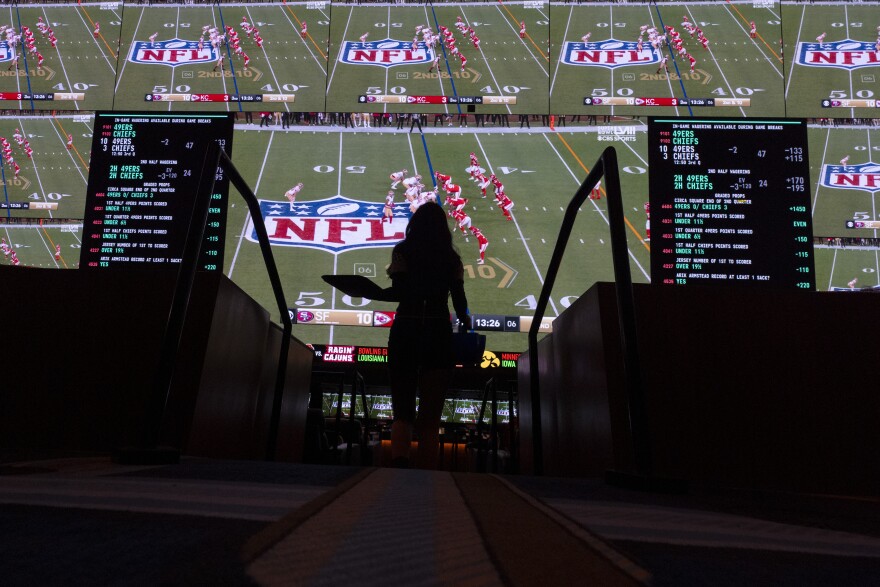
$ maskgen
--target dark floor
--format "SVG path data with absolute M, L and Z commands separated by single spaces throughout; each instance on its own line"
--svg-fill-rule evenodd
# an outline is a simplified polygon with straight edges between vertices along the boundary
M 0 469 L 0 561 L 4 585 L 142 585 L 335 584 L 343 576 L 365 585 L 401 582 L 400 569 L 408 566 L 413 584 L 528 584 L 529 575 L 501 556 L 518 541 L 540 552 L 542 539 L 534 519 L 563 530 L 559 536 L 595 553 L 632 584 L 673 585 L 880 585 L 880 499 L 870 499 L 693 488 L 682 494 L 659 494 L 615 488 L 600 480 L 545 478 L 183 458 L 180 464 L 148 467 L 115 465 L 109 458 L 73 456 L 12 460 L 8 455 Z M 412 531 L 401 542 L 401 525 Z M 493 516 L 494 495 L 502 511 Z M 254 539 L 266 545 L 253 551 Z M 357 553 L 348 554 L 351 544 L 358 544 Z

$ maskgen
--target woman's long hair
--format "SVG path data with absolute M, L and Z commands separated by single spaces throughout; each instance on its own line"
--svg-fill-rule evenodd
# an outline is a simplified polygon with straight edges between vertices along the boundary
M 404 255 L 410 267 L 435 268 L 440 264 L 449 268 L 454 267 L 461 263 L 460 256 L 454 246 L 445 211 L 440 205 L 432 202 L 427 202 L 419 207 L 412 216 L 406 228 L 405 239 L 397 245 L 399 251 Z

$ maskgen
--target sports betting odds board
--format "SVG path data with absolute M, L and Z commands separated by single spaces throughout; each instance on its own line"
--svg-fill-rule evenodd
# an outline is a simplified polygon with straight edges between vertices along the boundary
M 215 141 L 231 156 L 233 121 L 232 114 L 173 114 L 96 112 L 84 220 L 80 267 L 92 269 L 138 267 L 173 267 L 181 262 L 205 154 L 210 144 Z M 198 267 L 206 271 L 222 271 L 229 177 L 218 167 Z
M 806 120 L 788 119 L 676 119 L 650 118 L 649 123 L 649 201 L 652 227 L 651 266 L 652 283 L 672 285 L 712 284 L 746 284 L 782 289 L 815 290 L 815 283 Z

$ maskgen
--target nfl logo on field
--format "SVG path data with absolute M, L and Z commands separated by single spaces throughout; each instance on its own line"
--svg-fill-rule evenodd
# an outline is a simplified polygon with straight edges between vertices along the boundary
M 423 42 L 417 42 L 413 50 L 413 42 L 387 39 L 371 42 L 354 42 L 348 41 L 344 42 L 340 55 L 340 62 L 358 65 L 374 65 L 388 68 L 393 66 L 426 63 L 433 61 L 434 57 L 433 49 L 429 47 Z
M 3 41 L 0 41 L 0 63 L 7 61 L 11 61 L 14 57 L 14 52 L 7 42 Z
M 188 65 L 198 63 L 206 63 L 216 61 L 218 57 L 216 50 L 208 44 L 199 49 L 197 41 L 176 39 L 152 43 L 148 41 L 134 41 L 128 60 L 133 63 L 160 64 L 175 67 L 179 65 Z
M 634 42 L 619 41 L 612 38 L 607 40 L 587 43 L 579 42 L 565 42 L 563 50 L 563 62 L 570 65 L 581 66 L 594 66 L 612 68 L 641 65 L 646 65 L 659 62 L 659 56 L 648 44 L 638 51 L 638 43 Z
M 853 189 L 867 191 L 872 193 L 880 191 L 880 165 L 870 162 L 865 164 L 855 165 L 823 165 L 821 185 L 826 187 L 838 189 Z
M 828 67 L 852 70 L 857 68 L 880 65 L 880 53 L 876 52 L 874 43 L 848 40 L 828 43 L 807 42 L 798 43 L 796 58 L 796 64 L 814 67 Z
M 358 248 L 391 247 L 404 238 L 405 229 L 411 215 L 407 203 L 394 205 L 392 222 L 383 221 L 383 204 L 354 200 L 339 195 L 328 199 L 291 204 L 277 201 L 261 200 L 260 207 L 271 245 L 313 248 L 335 253 Z M 252 219 L 246 232 L 246 238 L 254 243 L 258 242 Z

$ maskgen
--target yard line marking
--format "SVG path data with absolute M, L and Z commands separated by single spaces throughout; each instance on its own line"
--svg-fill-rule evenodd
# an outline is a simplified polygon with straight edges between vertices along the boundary
M 781 56 L 777 54 L 762 36 L 761 34 L 756 32 L 757 37 L 762 41 L 767 48 L 776 58 L 781 64 L 783 60 Z M 750 24 L 750 22 L 738 9 L 730 0 L 726 0 L 727 4 L 728 12 L 731 7 L 737 13 L 744 23 Z M 756 45 L 758 44 L 752 40 Z
M 385 73 L 384 93 L 387 94 L 389 93 L 388 86 L 388 79 L 390 67 L 384 67 Z M 389 31 L 389 38 L 390 36 L 391 25 L 390 4 L 387 10 L 387 14 L 386 31 Z M 383 104 L 382 111 L 383 113 L 387 113 L 388 104 Z M 380 121 L 379 121 L 381 126 L 381 119 Z
M 102 33 L 99 32 L 98 35 L 103 42 L 109 52 L 112 58 L 117 59 L 116 51 L 113 50 L 107 42 Z M 92 29 L 89 33 L 93 33 L 94 29 L 95 23 L 91 18 L 83 5 L 79 5 L 82 11 L 91 24 Z M 111 70 L 114 68 L 104 53 L 103 49 L 101 49 L 102 56 L 104 56 L 111 68 Z M 98 44 L 97 39 L 94 39 L 96 45 L 100 48 L 100 44 Z
M 716 64 L 719 72 L 721 76 L 728 88 L 730 92 L 732 97 L 736 97 L 736 94 L 733 88 L 727 79 L 723 71 L 723 68 L 716 58 L 715 58 L 713 50 L 711 48 L 707 48 L 708 51 L 712 59 Z M 740 112 L 743 117 L 748 117 L 743 107 L 739 107 Z M 693 19 L 693 15 L 689 7 L 688 12 Z
M 544 54 L 543 50 L 537 45 L 529 33 L 526 31 L 525 36 L 546 61 L 549 63 L 549 55 Z M 519 21 L 516 20 L 516 18 L 502 1 L 503 0 L 499 0 L 498 5 L 502 7 L 516 24 L 519 25 Z M 509 21 L 506 17 L 505 20 L 514 32 L 518 35 L 516 29 L 511 26 Z M 545 70 L 544 70 L 545 74 L 550 74 Z M 530 54 L 534 57 L 530 50 Z M 536 58 L 536 62 L 540 63 Z
M 543 133 L 546 141 L 577 184 L 580 185 L 583 180 L 578 179 L 577 175 L 570 168 L 554 145 L 550 141 L 546 133 Z M 645 277 L 650 283 L 650 275 L 642 266 L 630 248 L 627 247 L 629 256 Z M 610 222 L 604 212 L 598 206 L 594 200 L 590 200 L 595 209 L 600 215 L 606 223 L 610 226 Z M 636 233 L 643 245 L 650 250 L 647 245 L 632 225 L 625 219 L 631 230 Z M 569 150 L 573 153 L 570 147 L 559 132 L 555 135 L 566 145 Z M 576 159 L 588 175 L 589 171 L 575 154 Z
M 277 76 L 272 65 L 265 47 L 263 47 L 262 51 L 266 59 L 266 61 L 279 93 L 282 92 L 281 85 L 278 80 Z M 283 103 L 285 111 L 289 112 L 290 110 L 289 104 L 286 102 Z M 252 16 L 249 8 L 246 9 L 248 15 L 252 22 L 254 22 L 253 16 Z M 239 104 L 239 108 L 242 108 L 241 104 Z
M 454 78 L 449 63 L 449 59 L 446 50 L 446 43 L 444 41 L 440 43 L 440 48 L 443 53 L 443 58 L 449 77 L 450 84 L 452 89 L 452 95 L 457 97 L 457 91 Z M 440 34 L 440 26 L 433 3 L 431 9 L 433 20 L 437 29 L 438 37 Z M 456 108 L 459 115 L 461 115 L 461 105 L 456 103 Z
M 245 217 L 241 232 L 238 237 L 238 242 L 232 259 L 227 277 L 231 279 L 234 268 L 244 239 L 248 224 L 251 218 L 249 210 Z M 256 197 L 258 192 L 260 183 L 266 166 L 266 164 L 274 137 L 274 131 L 270 131 L 269 140 L 265 150 L 264 157 L 253 191 Z
M 178 6 L 175 27 L 175 38 L 180 38 L 179 32 L 180 16 L 180 9 Z M 176 68 L 171 66 L 171 73 L 170 71 L 171 79 L 168 89 L 169 93 L 174 91 L 174 76 Z M 169 101 L 167 110 L 170 112 L 172 109 L 173 102 Z M 230 57 L 230 59 L 230 69 L 232 66 Z
M 517 220 L 512 211 L 510 213 L 517 231 L 538 278 L 543 287 L 545 280 L 529 247 L 527 241 Z M 495 174 L 488 156 L 480 140 L 479 134 L 474 133 L 474 137 L 486 162 L 489 172 Z M 548 300 L 551 307 L 555 315 L 558 316 L 559 312 L 551 296 Z
M 337 188 L 337 194 L 342 196 L 341 189 L 343 169 L 343 133 L 339 133 L 338 161 L 337 164 L 338 173 Z M 338 272 L 339 255 L 340 251 L 332 251 L 333 261 L 333 270 L 332 272 L 335 276 Z M 335 287 L 331 287 L 331 309 L 336 309 L 336 298 L 337 292 Z M 330 325 L 328 344 L 333 344 L 335 331 L 334 325 Z
M 854 99 L 853 84 L 853 70 L 849 68 L 848 72 L 849 82 L 849 97 Z M 844 21 L 846 24 L 846 38 L 849 39 L 850 37 L 849 26 L 848 13 L 848 9 L 846 4 L 844 4 Z M 854 118 L 856 115 L 854 107 L 850 109 L 850 116 Z
M 877 285 L 880 286 L 880 252 L 875 248 L 875 274 L 877 277 Z
M 319 46 L 315 41 L 311 34 L 307 32 L 306 34 L 311 41 L 315 48 L 321 55 L 326 62 L 328 60 L 328 56 L 321 50 Z M 302 23 L 295 14 L 287 3 L 287 1 L 283 0 L 284 6 L 287 10 L 293 17 L 300 29 L 302 28 Z M 316 59 L 316 61 L 319 65 L 326 76 L 326 74 L 321 63 Z M 303 39 L 303 42 L 308 50 L 308 44 Z M 314 58 L 314 55 L 309 48 L 309 52 Z
M 70 81 L 64 62 L 63 57 L 61 53 L 61 49 L 56 45 L 55 49 L 68 87 L 69 91 L 74 91 Z M 42 10 L 44 16 L 47 22 L 52 21 L 46 12 L 45 7 Z M 74 102 L 74 106 L 76 110 L 80 109 L 78 102 Z M 111 70 L 113 70 L 115 76 L 115 69 L 111 65 Z
M 445 96 L 446 94 L 443 84 L 441 75 L 440 74 L 439 65 L 438 63 L 437 80 L 439 87 L 439 94 Z M 426 3 L 424 10 L 425 14 L 426 22 L 431 22 L 431 17 L 428 13 L 428 8 Z M 449 107 L 448 103 L 443 105 L 443 110 L 445 114 L 449 114 Z
M 52 259 L 55 263 L 56 267 L 58 266 L 58 262 L 55 258 L 55 250 L 56 244 L 48 233 L 46 229 L 43 225 L 41 220 L 40 227 L 42 232 L 49 241 L 50 245 L 47 249 L 50 254 Z M 63 255 L 59 254 L 59 259 L 64 266 L 65 269 L 69 269 L 69 268 L 65 261 Z M 41 237 L 45 246 L 45 239 L 42 239 L 42 235 Z
M 337 175 L 337 194 L 342 195 L 341 189 L 342 177 L 342 133 L 339 133 L 339 156 L 337 168 L 339 171 Z
M 667 75 L 667 84 L 669 91 L 669 97 L 676 97 L 672 86 L 671 80 L 671 76 Z M 652 26 L 656 28 L 656 24 L 654 16 L 654 12 L 651 10 L 650 6 L 645 6 L 648 11 L 650 21 Z M 674 106 L 676 116 L 679 116 L 679 106 Z M 691 109 L 689 105 L 688 109 L 691 116 L 692 116 Z M 612 108 L 612 115 L 613 113 L 613 106 Z
M 53 115 L 53 122 L 61 129 L 61 133 L 58 137 L 63 143 L 66 142 L 67 133 L 64 128 L 61 122 L 57 117 Z M 71 149 L 67 152 L 73 161 L 73 158 L 69 151 L 73 151 L 88 173 L 89 167 L 75 146 Z M 86 186 L 88 182 L 86 176 L 83 176 L 82 172 L 77 165 L 77 169 Z M 53 129 L 58 134 L 58 130 L 53 123 Z M 75 160 L 73 165 L 76 165 Z
M 228 58 L 228 65 L 234 90 L 234 95 L 240 95 L 237 82 L 235 67 L 233 60 L 234 56 L 230 47 L 230 42 L 225 44 L 226 50 L 226 55 Z M 221 7 L 218 2 L 216 13 L 219 17 L 221 26 L 219 30 L 226 32 L 226 26 Z M 221 75 L 221 81 L 223 82 L 224 94 L 228 94 L 228 90 L 226 84 L 225 75 Z M 225 105 L 227 112 L 231 111 L 230 102 L 226 100 Z M 239 113 L 243 110 L 240 99 L 237 103 Z M 212 17 L 216 19 L 213 12 Z M 169 104 L 169 111 L 171 108 L 171 104 Z M 179 19 L 179 11 L 178 16 Z
M 785 78 L 783 74 L 776 66 L 771 59 L 768 58 L 762 49 L 755 40 L 749 37 L 749 39 L 762 56 L 771 66 L 781 78 Z M 749 35 L 745 28 L 733 15 L 728 8 L 727 11 L 730 16 L 733 20 L 735 25 L 739 27 L 744 34 Z M 775 53 L 772 49 L 770 49 L 771 53 L 775 56 L 777 60 L 782 61 L 781 57 Z M 766 46 L 767 44 L 765 40 L 758 35 Z
M 814 196 L 811 212 L 811 217 L 814 217 L 816 208 L 818 201 L 822 178 L 821 175 L 821 165 L 823 165 L 826 160 L 831 129 L 829 127 L 826 132 L 826 138 L 822 158 L 820 162 L 820 171 L 816 186 L 815 197 Z
M 610 91 L 610 95 L 614 96 L 615 86 L 614 88 L 615 81 L 615 77 L 613 73 L 613 70 L 609 70 Z M 613 6 L 609 4 L 609 23 L 613 26 L 614 22 L 613 11 Z M 614 105 L 611 109 L 611 114 L 614 115 Z
M 483 57 L 484 62 L 495 85 L 500 95 L 502 92 L 501 87 L 496 78 L 491 66 L 486 58 L 482 48 L 479 48 L 480 53 Z M 470 22 L 462 7 L 461 12 L 470 27 Z M 505 104 L 508 114 L 512 114 L 512 111 L 509 104 Z
M 585 172 L 589 174 L 590 170 L 585 165 L 560 133 L 557 133 L 557 136 Z M 624 214 L 624 219 L 626 224 L 639 240 L 649 253 L 650 251 L 650 245 L 646 242 L 644 238 Z M 604 193 L 607 198 L 607 192 L 604 187 L 600 187 L 600 192 Z M 598 210 L 598 206 L 593 200 L 593 204 Z
M 16 93 L 21 93 L 21 83 L 20 76 L 16 75 Z M 13 23 L 16 21 L 11 6 L 10 6 L 9 10 L 10 18 L 10 22 Z M 18 108 L 22 110 L 22 100 L 19 100 Z M 12 215 L 8 210 L 7 215 Z M 5 186 L 4 189 L 5 192 Z
M 410 150 L 413 171 L 413 175 L 420 175 L 417 168 L 417 165 L 411 140 L 412 134 L 408 132 L 407 136 L 408 138 L 407 142 Z M 427 150 L 427 146 L 425 143 L 425 152 L 427 160 L 430 162 L 430 156 Z M 423 134 L 420 135 L 423 137 Z
M 679 78 L 679 87 L 681 88 L 683 96 L 686 100 L 688 98 L 686 89 L 684 85 L 684 77 L 678 67 L 678 60 L 670 47 L 667 43 L 666 47 L 672 59 L 672 63 L 676 73 Z M 660 12 L 660 9 L 655 0 L 653 3 L 655 11 L 660 22 L 660 30 L 665 30 L 665 25 Z M 690 104 L 687 105 L 689 116 L 694 116 Z M 663 52 L 662 44 L 659 49 L 655 49 L 655 52 L 659 51 L 659 54 L 662 58 Z M 667 73 L 667 79 L 669 78 L 667 65 L 666 69 Z M 672 93 L 670 97 L 676 97 Z M 652 17 L 652 25 L 653 23 L 653 15 Z
M 876 192 L 872 191 L 871 193 L 872 209 L 872 219 L 877 220 Z M 871 133 L 870 129 L 866 129 L 867 141 L 867 147 L 868 159 L 871 160 L 872 158 L 871 154 L 872 150 L 871 143 Z M 878 236 L 877 229 L 873 229 L 873 235 L 875 238 Z M 878 279 L 880 279 L 880 274 L 878 274 Z
M 341 55 L 342 43 L 344 43 L 347 37 L 353 11 L 353 7 L 349 7 L 349 13 L 345 28 L 343 32 L 342 38 L 340 42 L 340 46 L 339 50 Z M 326 89 L 326 94 L 329 95 L 330 93 L 330 89 L 337 66 L 340 62 L 340 59 L 335 59 L 332 70 L 327 80 Z
M 553 74 L 549 89 L 549 94 L 552 95 L 555 84 L 556 77 L 561 69 L 561 52 L 560 50 L 559 58 L 556 62 L 556 67 Z M 569 12 L 569 16 L 566 21 L 566 25 L 561 42 L 565 44 L 565 39 L 568 39 L 569 28 L 571 24 L 573 13 L 573 6 L 571 6 Z
M 28 64 L 28 51 L 24 50 L 24 46 L 22 42 L 22 50 L 21 52 L 22 62 L 25 72 L 25 78 L 27 85 L 27 93 L 32 93 L 31 80 L 31 76 Z M 16 6 L 15 17 L 12 17 L 12 23 L 18 22 L 18 30 L 22 29 L 21 15 L 19 10 Z M 29 99 L 31 111 L 35 109 L 33 98 Z M 16 73 L 18 73 L 19 69 L 18 65 L 16 63 Z M 12 15 L 12 11 L 10 8 L 10 15 Z M 15 77 L 20 78 L 17 74 Z
M 790 86 L 794 76 L 795 67 L 796 63 L 796 59 L 792 58 L 792 63 L 784 94 L 784 98 L 787 103 Z M 806 4 L 802 8 L 802 13 L 797 36 L 795 41 L 793 51 L 796 56 L 797 48 L 799 43 L 805 18 L 805 14 Z
M 225 30 L 222 24 L 222 14 L 220 15 L 221 19 L 221 26 L 217 27 L 217 15 L 212 8 L 211 11 L 211 22 L 213 26 L 219 30 Z M 225 74 L 221 69 L 221 73 L 224 74 L 220 76 L 223 92 L 221 93 L 228 94 L 228 88 Z M 231 63 L 232 59 L 230 52 L 227 45 L 227 55 L 229 58 L 229 62 L 230 70 L 233 74 L 233 79 L 234 85 L 237 89 L 237 83 L 234 77 L 234 70 Z M 226 102 L 226 108 L 227 112 L 230 111 L 230 104 Z M 241 103 L 239 101 L 239 111 L 242 111 Z M 218 5 L 218 14 L 220 9 Z
M 5 172 L 4 167 L 0 164 L 0 180 L 2 180 L 3 188 L 3 200 L 7 205 L 7 210 L 6 214 L 7 218 L 11 217 L 11 210 L 8 206 L 9 202 L 9 195 Z
M 119 70 L 116 77 L 117 81 L 114 90 L 114 103 L 115 101 L 115 96 L 119 96 L 119 87 L 123 78 L 123 74 L 127 59 L 122 59 L 122 66 Z M 140 15 L 133 34 L 133 39 L 137 39 L 137 32 L 139 28 L 144 14 L 145 8 L 142 8 Z
M 46 198 L 46 193 L 43 187 L 40 176 L 39 172 L 39 168 L 36 160 L 37 158 L 36 153 L 32 159 L 34 166 L 34 173 L 40 188 L 40 191 L 43 195 L 43 200 L 47 202 L 49 201 Z M 28 134 L 23 123 L 23 118 L 18 118 L 20 128 L 25 137 Z M 52 218 L 54 217 L 51 210 L 49 210 L 49 217 Z
M 319 8 L 317 9 L 324 18 L 324 19 L 328 21 L 330 20 L 330 16 L 323 8 Z M 329 2 L 327 2 L 326 6 L 330 6 L 332 4 Z
M 542 16 L 544 20 L 550 21 L 549 14 L 549 12 L 545 12 L 543 9 L 543 4 L 541 4 L 541 6 L 536 8 L 537 12 Z
M 838 250 L 835 246 L 832 260 L 832 264 L 829 277 L 829 282 L 827 290 L 830 291 L 832 290 L 833 284 L 834 269 L 836 264 L 836 259 Z

